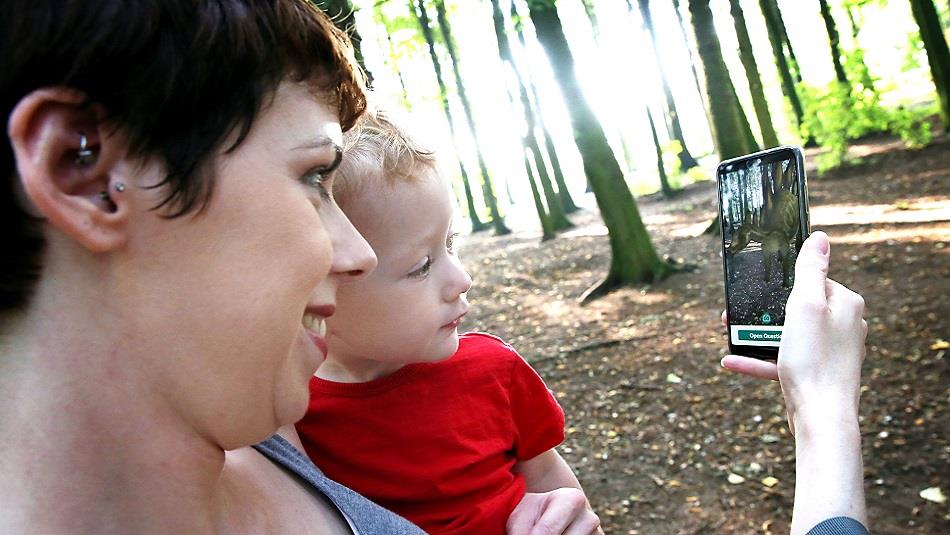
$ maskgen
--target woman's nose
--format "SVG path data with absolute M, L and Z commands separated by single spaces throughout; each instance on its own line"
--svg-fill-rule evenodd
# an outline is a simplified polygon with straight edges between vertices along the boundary
M 331 222 L 328 227 L 333 247 L 333 254 L 331 268 L 331 273 L 344 278 L 344 282 L 351 282 L 362 278 L 375 269 L 377 262 L 376 255 L 366 240 L 356 229 L 339 207 L 334 204 L 331 209 L 327 207 L 328 211 L 332 211 L 329 218 Z

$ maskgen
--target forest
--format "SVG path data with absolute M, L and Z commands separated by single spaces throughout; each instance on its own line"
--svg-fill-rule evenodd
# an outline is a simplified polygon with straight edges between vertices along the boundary
M 718 366 L 728 349 L 719 314 L 725 308 L 722 227 L 728 244 L 744 221 L 762 217 L 761 191 L 807 193 L 793 188 L 780 165 L 748 182 L 726 184 L 740 201 L 726 206 L 721 227 L 716 169 L 721 161 L 785 144 L 803 148 L 811 229 L 827 231 L 832 243 L 831 277 L 865 296 L 869 331 L 863 371 L 861 421 L 865 487 L 872 532 L 880 534 L 950 534 L 950 263 L 950 7 L 947 0 L 314 0 L 350 38 L 372 91 L 372 102 L 406 124 L 439 154 L 442 172 L 456 193 L 461 259 L 475 281 L 468 298 L 473 306 L 461 329 L 490 332 L 511 343 L 540 374 L 566 411 L 566 438 L 558 450 L 574 469 L 608 534 L 788 533 L 791 516 L 795 453 L 778 384 L 731 374 Z M 774 264 L 774 292 L 783 293 L 782 265 Z

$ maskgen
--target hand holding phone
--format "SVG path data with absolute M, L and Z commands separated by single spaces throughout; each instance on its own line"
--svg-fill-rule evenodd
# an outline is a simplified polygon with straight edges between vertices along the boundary
M 722 244 L 730 353 L 768 359 L 776 358 L 785 320 L 785 305 L 794 282 L 794 267 L 798 252 L 809 231 L 806 185 L 802 153 L 798 147 L 784 146 L 721 162 L 717 170 L 719 191 Z

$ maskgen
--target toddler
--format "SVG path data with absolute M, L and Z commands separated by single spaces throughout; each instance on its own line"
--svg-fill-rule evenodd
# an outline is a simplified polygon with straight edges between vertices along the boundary
M 507 518 L 526 493 L 580 486 L 570 467 L 554 449 L 564 438 L 564 412 L 538 375 L 511 346 L 491 335 L 479 333 L 458 334 L 458 327 L 469 307 L 465 296 L 472 282 L 456 255 L 452 228 L 453 204 L 448 184 L 439 176 L 435 157 L 380 114 L 369 113 L 344 138 L 344 156 L 333 190 L 342 209 L 376 252 L 379 267 L 361 280 L 339 287 L 336 312 L 327 320 L 329 355 L 310 382 L 311 399 L 307 414 L 296 426 L 307 453 L 327 475 L 413 521 L 430 534 L 504 535 Z

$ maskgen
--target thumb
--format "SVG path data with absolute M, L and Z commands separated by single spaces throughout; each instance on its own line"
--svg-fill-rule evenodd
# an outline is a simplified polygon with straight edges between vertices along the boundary
M 793 292 L 808 301 L 815 302 L 826 302 L 826 283 L 829 265 L 830 253 L 830 243 L 828 237 L 824 232 L 816 231 L 809 236 L 803 244 L 797 259 L 795 269 L 795 280 Z

